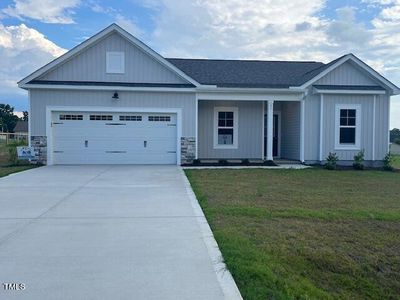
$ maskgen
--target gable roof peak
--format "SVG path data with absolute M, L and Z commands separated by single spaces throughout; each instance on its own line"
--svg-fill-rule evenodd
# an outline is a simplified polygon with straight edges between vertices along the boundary
M 199 83 L 176 67 L 163 57 L 140 40 L 124 29 L 116 23 L 113 23 L 102 30 L 73 48 L 59 57 L 35 71 L 18 82 L 18 87 L 27 88 L 25 85 L 60 65 L 83 51 L 100 40 L 104 39 L 107 36 L 114 31 L 119 33 L 123 37 L 154 59 L 186 81 L 196 86 L 200 85 Z

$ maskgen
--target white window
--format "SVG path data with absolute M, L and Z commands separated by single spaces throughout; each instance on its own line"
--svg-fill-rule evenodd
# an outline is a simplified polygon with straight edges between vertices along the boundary
M 214 149 L 238 149 L 238 107 L 214 107 Z
M 336 105 L 335 120 L 335 150 L 360 150 L 361 128 L 361 105 Z
M 108 73 L 121 74 L 125 73 L 125 57 L 124 52 L 106 52 L 106 72 Z

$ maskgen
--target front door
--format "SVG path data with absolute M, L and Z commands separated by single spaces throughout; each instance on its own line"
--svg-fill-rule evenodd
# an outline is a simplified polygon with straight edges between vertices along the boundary
M 273 156 L 276 157 L 279 155 L 279 115 L 274 113 L 273 118 Z M 267 145 L 268 135 L 267 137 L 268 131 L 268 116 L 266 113 L 264 116 L 264 155 L 266 158 L 267 154 Z

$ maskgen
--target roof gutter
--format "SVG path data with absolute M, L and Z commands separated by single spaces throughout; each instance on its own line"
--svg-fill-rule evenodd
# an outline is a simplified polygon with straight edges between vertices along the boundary
M 299 93 L 304 93 L 308 90 L 307 89 L 293 88 L 292 87 L 286 88 L 229 88 L 213 86 L 200 86 L 196 88 L 196 91 L 201 92 L 209 92 L 224 93 L 228 92 L 247 93 L 290 93 L 290 94 L 294 93 L 298 94 Z
M 71 90 L 90 90 L 119 91 L 126 91 L 149 92 L 196 92 L 196 87 L 190 88 L 168 87 L 137 87 L 117 86 L 113 86 L 107 85 L 109 86 L 87 85 L 79 85 L 57 84 L 31 84 L 22 84 L 18 87 L 25 89 L 48 89 Z

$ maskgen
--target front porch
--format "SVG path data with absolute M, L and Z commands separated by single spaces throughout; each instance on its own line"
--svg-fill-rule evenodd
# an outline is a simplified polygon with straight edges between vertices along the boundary
M 299 163 L 304 161 L 303 140 L 304 102 L 299 100 L 261 101 L 204 100 L 198 99 L 198 118 L 197 159 L 204 160 L 252 160 L 280 162 L 286 161 Z

